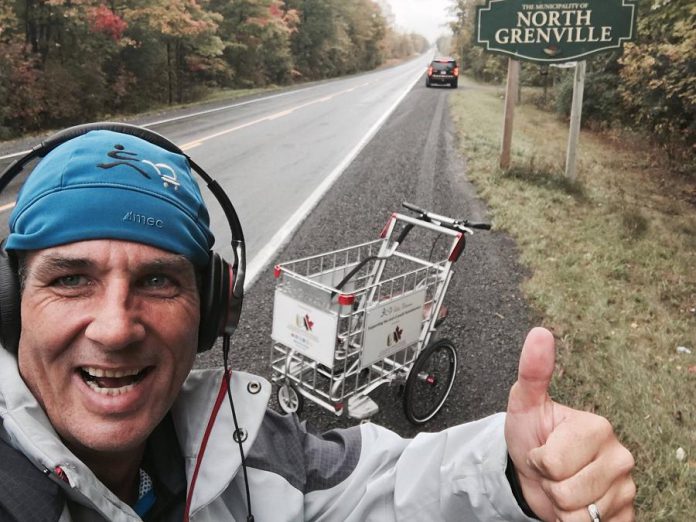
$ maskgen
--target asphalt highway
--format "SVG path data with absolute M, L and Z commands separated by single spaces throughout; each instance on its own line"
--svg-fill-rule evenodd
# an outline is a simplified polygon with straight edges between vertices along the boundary
M 493 220 L 466 179 L 466 163 L 458 152 L 448 108 L 449 89 L 424 87 L 425 56 L 398 67 L 228 103 L 222 102 L 134 119 L 132 123 L 146 125 L 172 139 L 218 180 L 235 204 L 245 230 L 250 272 L 241 323 L 232 341 L 232 367 L 269 378 L 274 281 L 272 268 L 275 263 L 353 245 L 376 238 L 390 214 L 406 200 L 441 214 L 478 221 Z M 526 275 L 519 263 L 514 240 L 495 229 L 470 236 L 444 301 L 450 313 L 437 336 L 452 339 L 459 353 L 458 374 L 448 400 L 440 414 L 422 428 L 412 427 L 404 417 L 399 386 L 382 386 L 370 394 L 380 408 L 372 420 L 409 437 L 480 417 L 504 409 L 509 387 L 514 381 L 518 356 L 525 333 L 534 321 L 518 286 Z M 356 419 L 338 417 L 306 401 L 302 417 L 321 430 L 354 424 Z M 225 257 L 228 253 L 225 223 L 217 206 L 209 199 L 218 252 Z M 34 144 L 35 138 L 0 145 L 0 169 L 9 162 L 10 156 Z M 0 196 L 0 222 L 4 228 L 20 180 Z M 198 367 L 220 366 L 223 361 L 218 347 L 198 357 Z

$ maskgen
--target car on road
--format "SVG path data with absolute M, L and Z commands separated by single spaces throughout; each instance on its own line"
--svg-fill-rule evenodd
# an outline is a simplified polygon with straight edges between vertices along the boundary
M 457 62 L 454 58 L 445 57 L 435 59 L 431 62 L 427 70 L 427 74 L 425 82 L 426 87 L 430 87 L 434 84 L 447 84 L 453 88 L 457 88 L 458 84 L 459 68 Z

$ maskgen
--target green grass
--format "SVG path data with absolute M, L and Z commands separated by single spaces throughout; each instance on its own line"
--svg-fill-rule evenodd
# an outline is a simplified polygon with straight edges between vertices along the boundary
M 523 260 L 532 274 L 523 286 L 528 299 L 558 338 L 559 356 L 551 394 L 560 401 L 607 416 L 636 459 L 637 507 L 638 521 L 692 521 L 696 515 L 696 391 L 696 359 L 696 207 L 693 200 L 694 180 L 670 174 L 662 167 L 669 163 L 652 148 L 618 137 L 582 131 L 579 145 L 576 182 L 563 178 L 568 124 L 525 103 L 516 107 L 511 168 L 505 173 L 498 168 L 503 114 L 503 89 L 460 80 L 460 89 L 450 99 L 463 153 L 467 159 L 467 174 L 491 209 L 495 228 L 508 231 L 518 242 Z M 686 459 L 680 463 L 675 456 L 679 446 L 686 450 Z M 691 348 L 692 355 L 676 353 L 678 345 Z

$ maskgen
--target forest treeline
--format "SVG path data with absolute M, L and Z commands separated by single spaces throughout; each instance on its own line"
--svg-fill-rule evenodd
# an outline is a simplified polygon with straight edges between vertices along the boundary
M 588 58 L 583 107 L 583 124 L 605 127 L 628 127 L 649 132 L 659 143 L 669 150 L 671 159 L 682 164 L 681 169 L 692 174 L 696 156 L 696 2 L 692 0 L 642 0 L 637 3 L 638 8 L 635 40 L 625 45 L 623 53 L 604 53 Z M 452 0 L 457 18 L 453 24 L 454 40 L 452 46 L 460 56 L 462 68 L 469 70 L 476 78 L 487 81 L 505 81 L 508 59 L 485 51 L 474 44 L 476 7 L 483 4 L 483 0 Z M 553 104 L 559 113 L 566 115 L 570 112 L 573 77 L 572 71 L 523 62 L 521 81 L 523 85 L 546 87 L 546 95 L 538 100 L 540 104 Z
M 429 44 L 423 36 L 397 33 L 389 27 L 379 7 L 370 0 L 0 0 L 0 140 L 31 131 L 98 119 L 107 115 L 141 111 L 165 104 L 176 104 L 199 100 L 213 89 L 258 87 L 333 77 L 372 69 L 392 58 L 401 58 L 426 50 Z

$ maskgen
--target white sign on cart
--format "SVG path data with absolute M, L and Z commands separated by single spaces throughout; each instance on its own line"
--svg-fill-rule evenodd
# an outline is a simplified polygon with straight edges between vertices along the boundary
M 273 319 L 272 338 L 292 349 L 296 350 L 311 359 L 329 367 L 333 366 L 334 351 L 336 340 L 338 319 L 337 315 L 305 304 L 280 291 L 276 291 L 273 312 Z
M 361 367 L 365 368 L 417 342 L 420 336 L 423 319 L 423 309 L 427 290 L 423 289 L 403 296 L 390 299 L 367 310 L 366 321 L 361 358 Z

